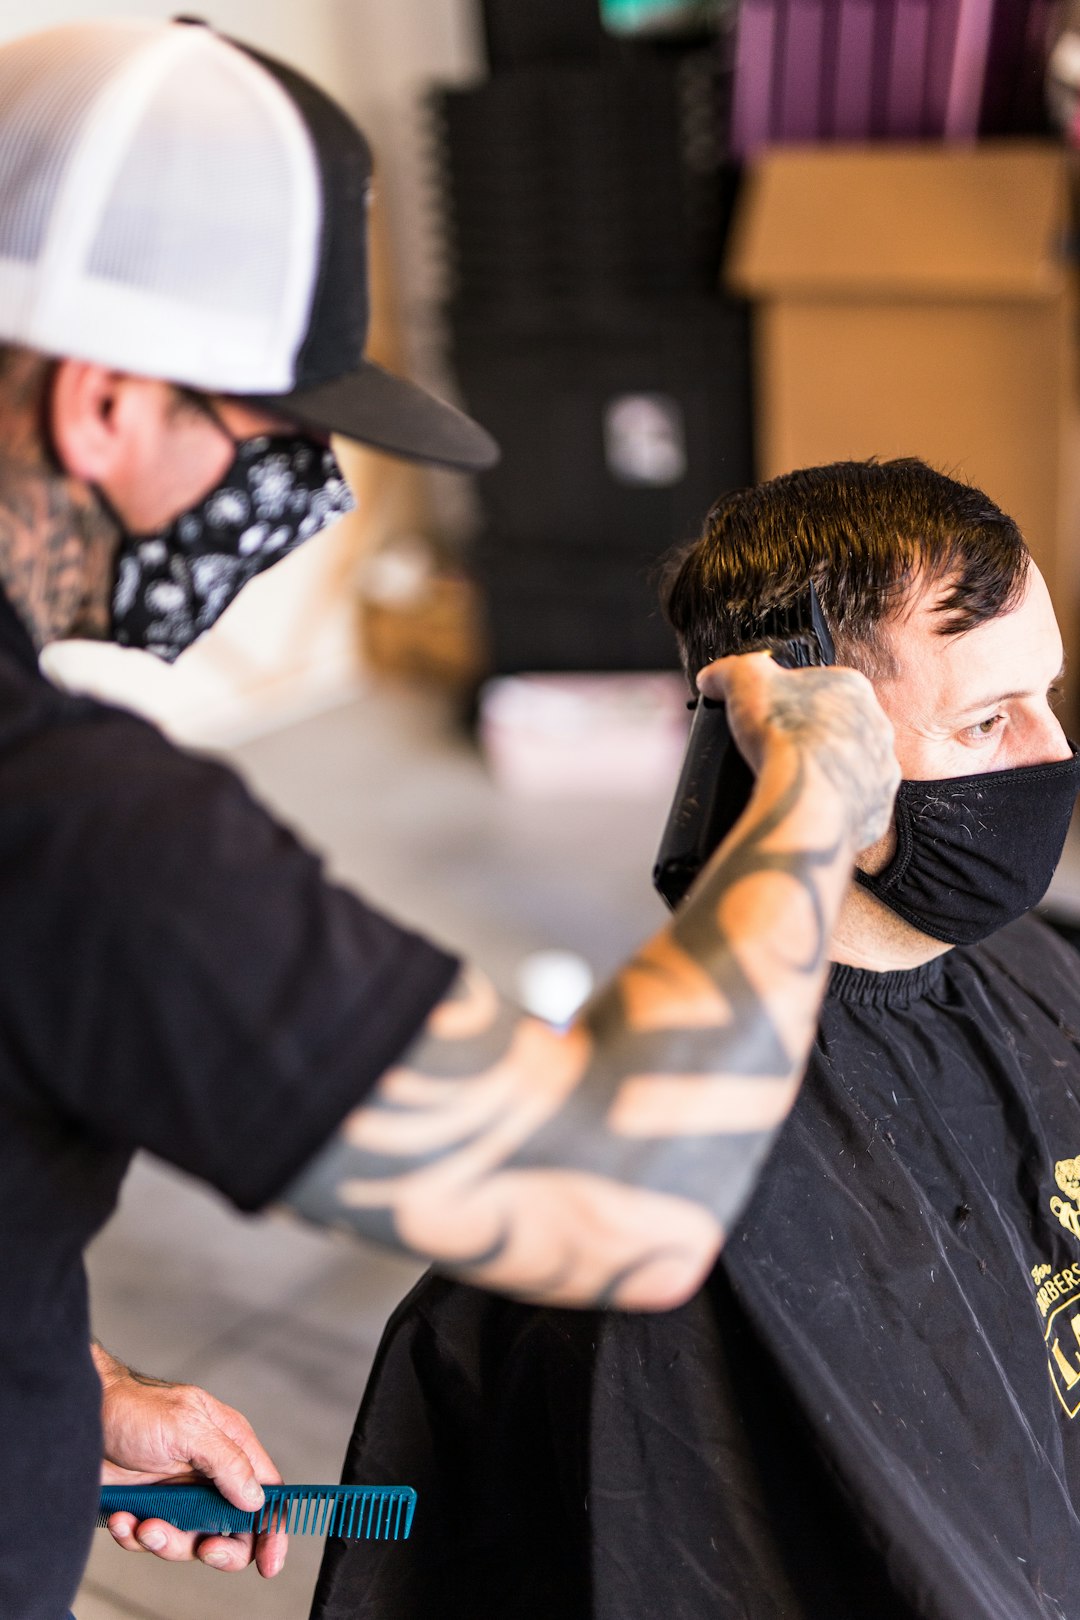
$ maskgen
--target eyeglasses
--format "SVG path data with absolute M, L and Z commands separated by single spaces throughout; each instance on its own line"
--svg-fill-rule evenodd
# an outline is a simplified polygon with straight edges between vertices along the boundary
M 177 398 L 191 407 L 194 412 L 212 421 L 236 446 L 251 439 L 268 436 L 303 437 L 324 450 L 329 449 L 331 444 L 331 436 L 312 427 L 302 426 L 284 419 L 277 422 L 275 426 L 237 436 L 221 416 L 215 396 L 186 385 L 173 383 L 172 387 Z

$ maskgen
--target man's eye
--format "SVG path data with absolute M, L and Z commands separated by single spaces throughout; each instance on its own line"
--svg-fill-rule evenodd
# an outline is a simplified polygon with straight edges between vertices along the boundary
M 1048 689 L 1047 698 L 1051 709 L 1055 709 L 1060 706 L 1065 696 L 1063 684 L 1054 684 Z
M 967 729 L 968 735 L 974 739 L 979 739 L 992 736 L 1003 722 L 1004 716 L 997 714 L 975 724 Z

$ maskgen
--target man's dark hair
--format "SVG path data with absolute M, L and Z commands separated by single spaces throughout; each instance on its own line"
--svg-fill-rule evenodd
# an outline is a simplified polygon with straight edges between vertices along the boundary
M 892 664 L 882 630 L 916 581 L 945 586 L 936 608 L 942 635 L 959 634 L 1014 607 L 1023 593 L 1030 554 L 1017 525 L 980 490 L 947 477 L 914 457 L 889 461 L 843 462 L 793 472 L 720 499 L 709 512 L 700 538 L 671 559 L 662 590 L 665 611 L 677 635 L 689 680 L 707 663 L 756 639 L 761 615 L 795 600 L 813 580 L 839 659 L 873 677 L 889 674 Z

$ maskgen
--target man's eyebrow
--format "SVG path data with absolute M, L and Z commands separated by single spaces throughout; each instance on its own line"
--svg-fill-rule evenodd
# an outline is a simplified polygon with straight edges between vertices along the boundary
M 958 717 L 1014 699 L 1035 695 L 1036 688 L 995 693 L 953 712 Z M 1047 691 L 1061 680 L 1065 673 L 1067 661 L 1064 657 L 1057 672 L 1047 685 Z

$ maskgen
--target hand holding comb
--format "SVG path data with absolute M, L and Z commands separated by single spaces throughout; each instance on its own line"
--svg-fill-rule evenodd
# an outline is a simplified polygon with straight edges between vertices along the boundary
M 159 1518 L 183 1531 L 225 1535 L 283 1530 L 289 1534 L 314 1534 L 348 1539 L 403 1540 L 410 1535 L 417 1493 L 408 1486 L 264 1485 L 265 1502 L 253 1512 L 237 1508 L 209 1484 L 165 1484 L 103 1487 L 101 1491 L 97 1526 L 104 1527 L 113 1513 L 132 1513 L 140 1520 Z

